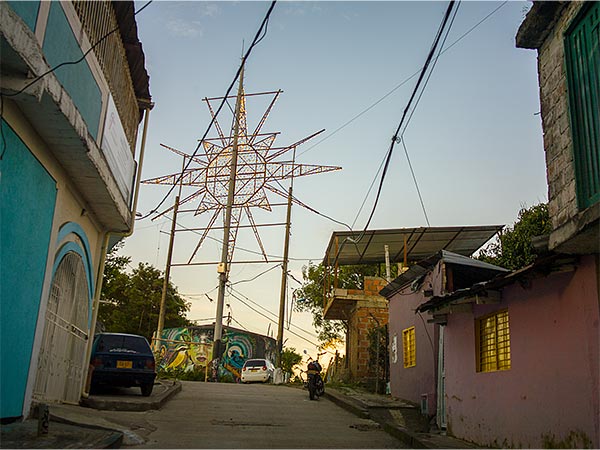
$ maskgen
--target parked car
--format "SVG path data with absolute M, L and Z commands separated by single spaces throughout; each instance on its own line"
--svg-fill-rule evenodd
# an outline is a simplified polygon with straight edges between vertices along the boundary
M 93 368 L 91 383 L 93 389 L 100 385 L 108 385 L 126 387 L 139 386 L 143 396 L 149 396 L 152 391 L 156 375 L 155 366 L 155 359 L 147 340 L 143 336 L 119 333 L 100 333 L 95 336 L 91 356 L 91 364 Z
M 272 382 L 274 370 L 274 366 L 268 359 L 249 359 L 245 361 L 242 369 L 241 380 L 243 383 L 256 382 Z

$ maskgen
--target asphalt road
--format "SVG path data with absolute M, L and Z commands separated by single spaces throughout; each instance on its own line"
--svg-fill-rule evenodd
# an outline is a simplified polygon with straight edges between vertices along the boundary
M 373 421 L 359 418 L 323 398 L 316 401 L 309 401 L 307 390 L 265 384 L 228 384 L 183 382 L 183 390 L 160 409 L 145 415 L 145 419 L 153 430 L 144 438 L 148 439 L 144 444 L 128 448 L 373 448 L 406 448 L 401 442 L 386 433 Z

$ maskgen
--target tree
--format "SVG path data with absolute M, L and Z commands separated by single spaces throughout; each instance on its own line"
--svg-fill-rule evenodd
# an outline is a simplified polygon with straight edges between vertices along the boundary
M 325 271 L 322 263 L 315 265 L 311 263 L 303 268 L 303 286 L 295 291 L 296 303 L 295 310 L 302 312 L 310 312 L 313 316 L 313 323 L 318 334 L 318 338 L 323 347 L 331 343 L 343 341 L 346 331 L 346 323 L 340 320 L 327 320 L 323 319 L 324 301 L 323 289 L 325 278 Z M 378 276 L 381 271 L 379 265 L 348 265 L 339 267 L 338 278 L 338 287 L 346 289 L 363 289 L 364 276 Z M 329 285 L 333 286 L 333 275 L 329 273 L 330 281 Z
M 480 251 L 478 259 L 511 270 L 517 270 L 530 264 L 536 259 L 537 255 L 532 245 L 532 238 L 536 236 L 541 236 L 550 233 L 552 229 L 547 204 L 541 203 L 530 208 L 522 207 L 519 212 L 517 219 L 513 227 L 508 227 L 501 231 L 498 238 Z
M 107 256 L 104 274 L 104 280 L 101 293 L 101 302 L 97 319 L 102 322 L 108 332 L 119 332 L 143 335 L 150 341 L 157 326 L 164 277 L 161 271 L 146 263 L 141 263 L 128 274 L 125 269 L 131 261 L 131 257 L 116 255 L 121 245 L 117 245 Z M 175 286 L 170 281 L 168 284 L 166 300 L 165 328 L 186 326 L 190 324 L 185 315 L 189 310 L 190 304 L 179 295 Z
M 287 348 L 287 347 L 283 349 L 281 356 L 281 366 L 284 373 L 293 374 L 293 370 L 295 366 L 299 364 L 302 360 L 302 355 L 297 353 L 295 348 Z

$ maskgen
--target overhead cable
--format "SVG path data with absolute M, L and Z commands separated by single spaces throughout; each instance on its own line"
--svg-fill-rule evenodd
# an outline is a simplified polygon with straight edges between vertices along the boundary
M 263 40 L 266 35 L 266 31 L 268 26 L 268 22 L 271 14 L 276 3 L 276 0 L 273 0 L 248 50 L 243 57 L 240 65 L 220 104 L 212 118 L 207 128 L 191 156 L 187 160 L 187 162 L 176 180 L 155 208 L 137 220 L 143 220 L 156 212 L 163 204 L 179 183 L 186 172 L 189 166 L 196 156 L 202 144 L 206 138 L 210 130 L 215 122 L 238 78 L 246 62 L 254 47 Z

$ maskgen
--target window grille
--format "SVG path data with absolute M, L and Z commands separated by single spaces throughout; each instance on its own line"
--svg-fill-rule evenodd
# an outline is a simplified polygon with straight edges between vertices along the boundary
M 511 367 L 509 322 L 507 309 L 499 312 L 477 319 L 478 343 L 478 361 L 477 366 L 478 372 L 487 372 L 503 370 L 509 370 Z
M 600 2 L 590 2 L 590 5 L 583 6 L 582 11 L 565 34 L 566 75 L 568 84 L 569 106 L 573 144 L 573 155 L 575 170 L 578 205 L 580 209 L 584 209 L 600 201 L 600 111 L 598 107 L 600 100 Z
M 415 330 L 414 326 L 407 329 L 403 330 L 403 351 L 404 367 L 407 368 L 416 366 L 416 349 Z

